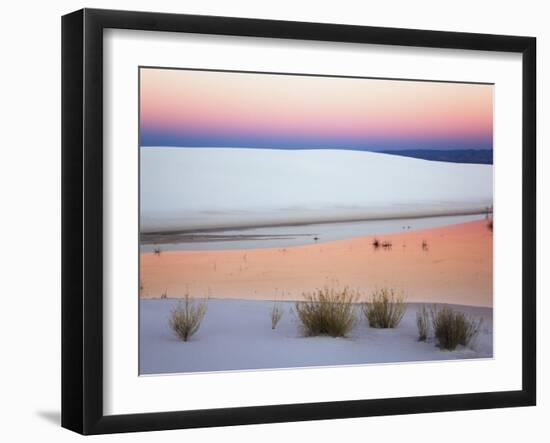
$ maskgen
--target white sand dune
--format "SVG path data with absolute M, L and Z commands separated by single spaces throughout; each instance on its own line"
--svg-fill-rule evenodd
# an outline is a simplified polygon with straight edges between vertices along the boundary
M 254 149 L 141 147 L 141 190 L 140 194 L 141 232 L 152 232 L 230 228 L 299 223 L 308 223 L 478 213 L 492 205 L 492 165 L 462 164 L 430 161 L 378 153 L 335 150 L 301 150 L 295 151 Z
M 482 330 L 470 348 L 461 347 L 454 351 L 443 351 L 436 346 L 432 338 L 425 342 L 417 342 L 416 315 L 418 305 L 410 304 L 402 321 L 396 329 L 370 329 L 363 318 L 347 338 L 315 337 L 303 337 L 295 315 L 291 311 L 294 303 L 286 302 L 282 304 L 285 313 L 276 329 L 272 331 L 269 314 L 273 302 L 250 300 L 227 300 L 213 299 L 209 301 L 207 313 L 197 334 L 184 344 L 173 334 L 168 325 L 168 318 L 176 301 L 171 299 L 161 300 L 140 300 L 140 374 L 157 374 L 238 370 L 342 365 L 483 358 L 491 358 L 493 353 L 493 339 L 492 308 L 454 306 L 474 318 L 483 317 Z

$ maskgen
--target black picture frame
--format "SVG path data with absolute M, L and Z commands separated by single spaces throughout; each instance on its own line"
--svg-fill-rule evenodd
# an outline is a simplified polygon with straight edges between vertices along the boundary
M 83 9 L 64 16 L 62 20 L 62 426 L 83 434 L 95 434 L 310 420 L 524 406 L 535 405 L 536 399 L 536 38 L 527 37 L 386 28 L 207 16 Z M 308 40 L 508 52 L 522 54 L 523 83 L 522 112 L 523 202 L 522 281 L 522 388 L 516 391 L 492 392 L 315 403 L 119 415 L 103 415 L 103 298 L 103 146 L 103 31 L 109 28 Z

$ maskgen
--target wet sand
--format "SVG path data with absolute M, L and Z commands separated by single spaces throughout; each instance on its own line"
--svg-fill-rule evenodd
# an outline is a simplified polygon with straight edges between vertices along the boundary
M 267 248 L 232 250 L 179 251 L 143 252 L 141 256 L 141 298 L 159 298 L 164 292 L 169 297 L 181 297 L 187 292 L 194 297 L 295 300 L 300 298 L 302 293 L 322 286 L 341 287 L 348 286 L 362 292 L 366 298 L 376 287 L 388 286 L 403 291 L 408 301 L 448 303 L 481 306 L 492 306 L 492 252 L 493 248 L 492 231 L 488 229 L 486 220 L 472 222 L 431 229 L 364 237 L 283 248 Z M 379 247 L 372 245 L 376 237 L 379 241 Z M 384 247 L 384 242 L 391 243 L 391 247 Z

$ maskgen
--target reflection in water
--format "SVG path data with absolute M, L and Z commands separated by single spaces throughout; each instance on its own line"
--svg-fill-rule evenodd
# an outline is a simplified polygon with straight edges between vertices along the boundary
M 304 245 L 376 235 L 405 232 L 412 230 L 426 229 L 463 223 L 483 219 L 484 214 L 472 215 L 428 217 L 421 218 L 377 220 L 299 225 L 250 228 L 226 230 L 215 230 L 184 232 L 175 232 L 141 233 L 140 238 L 141 252 L 156 252 L 163 250 L 217 250 L 271 248 Z M 387 240 L 373 239 L 373 249 L 391 250 L 393 245 Z M 422 249 L 427 251 L 429 245 L 422 243 Z

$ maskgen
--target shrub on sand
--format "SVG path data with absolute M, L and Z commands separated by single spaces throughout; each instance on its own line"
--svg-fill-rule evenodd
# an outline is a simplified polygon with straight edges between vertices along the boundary
M 468 317 L 462 312 L 456 311 L 446 306 L 440 309 L 433 308 L 431 312 L 434 334 L 438 342 L 441 349 L 453 350 L 459 345 L 467 346 L 478 333 L 483 319 L 476 321 Z
M 369 326 L 376 328 L 396 328 L 402 319 L 407 307 L 404 295 L 396 295 L 394 289 L 383 288 L 375 291 L 371 296 L 370 300 L 363 304 L 363 312 L 368 321 Z
M 416 317 L 416 321 L 418 332 L 418 341 L 426 341 L 428 336 L 429 326 L 429 314 L 428 310 L 425 305 L 421 305 L 423 306 L 417 310 Z
M 278 323 L 281 319 L 283 315 L 284 312 L 282 308 L 278 303 L 274 303 L 271 309 L 270 313 L 271 321 L 271 325 L 273 330 L 277 328 L 276 327 Z
M 344 337 L 352 330 L 356 323 L 356 319 L 355 304 L 360 297 L 357 293 L 346 288 L 342 290 L 330 289 L 326 287 L 312 292 L 302 294 L 305 300 L 296 302 L 295 307 L 298 318 L 302 325 L 304 333 L 309 336 L 324 335 L 328 335 L 334 337 Z
M 206 313 L 207 307 L 207 302 L 198 302 L 194 300 L 187 294 L 186 294 L 182 302 L 181 299 L 176 306 L 172 309 L 169 323 L 171 328 L 179 338 L 185 342 L 197 332 Z

